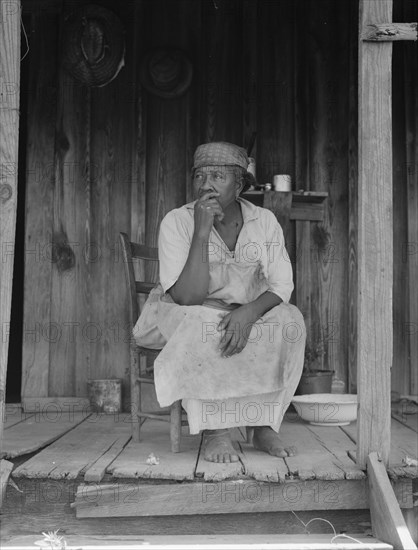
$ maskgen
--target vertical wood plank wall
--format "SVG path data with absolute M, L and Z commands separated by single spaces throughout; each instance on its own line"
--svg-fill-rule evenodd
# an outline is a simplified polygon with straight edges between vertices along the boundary
M 394 43 L 393 48 L 393 197 L 394 216 L 394 290 L 393 294 L 394 334 L 394 359 L 392 373 L 392 389 L 402 394 L 418 394 L 418 211 L 418 59 L 416 42 L 407 42 L 404 46 Z M 404 0 L 400 2 L 395 0 L 393 7 L 393 21 L 418 21 L 418 3 L 413 0 Z
M 26 240 L 26 251 L 38 250 L 37 254 L 25 253 L 25 286 L 22 396 L 86 396 L 88 378 L 121 377 L 128 396 L 129 332 L 123 269 L 117 240 L 119 231 L 125 231 L 134 239 L 156 246 L 159 223 L 167 211 L 191 199 L 190 169 L 194 148 L 203 141 L 228 140 L 247 146 L 253 130 L 258 132 L 254 151 L 259 182 L 271 181 L 273 173 L 290 173 L 297 189 L 328 191 L 325 220 L 322 224 L 309 223 L 297 234 L 292 226 L 287 247 L 297 272 L 294 299 L 306 317 L 310 339 L 325 343 L 323 366 L 335 370 L 338 377 L 355 388 L 355 307 L 348 295 L 355 263 L 355 228 L 352 222 L 356 207 L 356 175 L 357 3 L 350 0 L 173 0 L 99 1 L 120 16 L 126 31 L 125 65 L 116 79 L 105 87 L 88 89 L 71 78 L 62 68 L 60 38 L 64 15 L 84 3 L 77 0 L 23 2 L 24 11 L 31 14 L 29 90 L 24 95 L 28 101 Z M 418 62 L 415 44 L 395 44 L 394 93 L 394 166 L 395 252 L 394 322 L 395 342 L 393 389 L 403 392 L 417 384 L 410 361 L 417 356 L 418 321 L 413 299 L 418 303 L 416 281 L 418 252 L 417 217 L 417 84 L 413 66 Z M 147 92 L 139 83 L 140 60 L 149 49 L 167 45 L 185 49 L 194 66 L 193 84 L 184 96 L 165 100 Z M 394 0 L 402 20 L 416 21 L 417 15 L 413 0 Z

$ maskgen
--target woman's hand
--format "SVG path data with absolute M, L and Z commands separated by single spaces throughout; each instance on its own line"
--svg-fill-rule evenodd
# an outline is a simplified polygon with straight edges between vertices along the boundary
M 195 232 L 205 235 L 208 235 L 213 225 L 215 217 L 222 221 L 224 214 L 223 210 L 220 204 L 216 199 L 219 195 L 219 193 L 212 191 L 208 191 L 199 198 L 195 203 L 194 212 Z
M 249 304 L 241 306 L 224 316 L 218 326 L 218 330 L 222 331 L 221 342 L 220 346 L 221 356 L 228 357 L 234 354 L 239 353 L 245 348 L 253 325 L 258 320 L 259 316 L 255 309 Z

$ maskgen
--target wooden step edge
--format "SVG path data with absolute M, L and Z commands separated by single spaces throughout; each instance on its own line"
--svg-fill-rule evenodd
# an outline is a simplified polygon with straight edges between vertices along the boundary
M 70 535 L 64 537 L 66 544 L 66 550 L 96 550 L 100 549 L 113 550 L 142 550 L 146 549 L 159 550 L 222 550 L 362 550 L 393 550 L 392 546 L 382 542 L 375 538 L 361 534 L 351 534 L 344 537 L 340 536 L 332 543 L 333 533 L 329 534 L 269 535 L 182 535 L 160 536 L 102 536 L 98 535 L 84 536 Z M 42 536 L 34 535 L 32 536 L 17 537 L 1 545 L 2 550 L 39 550 Z
M 367 468 L 369 487 L 369 492 L 370 510 L 372 526 L 372 531 L 375 535 L 393 545 L 398 550 L 418 550 L 416 546 L 405 522 L 397 499 L 395 495 L 384 464 L 376 452 L 373 452 L 368 455 L 367 462 Z

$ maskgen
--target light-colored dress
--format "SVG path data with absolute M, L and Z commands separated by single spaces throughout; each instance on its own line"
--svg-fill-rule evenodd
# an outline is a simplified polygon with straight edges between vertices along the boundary
M 243 199 L 239 199 L 243 218 L 243 224 L 234 251 L 230 251 L 214 227 L 209 236 L 208 255 L 210 279 L 208 297 L 202 306 L 181 306 L 174 303 L 167 291 L 177 280 L 187 260 L 194 229 L 194 202 L 169 212 L 161 223 L 159 238 L 159 250 L 161 294 L 158 301 L 157 321 L 159 330 L 167 342 L 154 363 L 154 373 L 157 397 L 161 406 L 166 406 L 179 399 L 187 412 L 191 434 L 201 430 L 243 426 L 256 426 L 269 425 L 277 431 L 299 381 L 302 369 L 306 335 L 303 317 L 296 307 L 288 303 L 293 287 L 291 263 L 287 254 L 282 230 L 273 213 L 266 209 L 257 207 Z M 253 301 L 267 290 L 282 297 L 283 303 L 271 309 L 253 326 L 240 328 L 249 332 L 248 342 L 243 351 L 228 358 L 222 358 L 219 349 L 221 334 L 216 327 L 228 310 Z M 140 323 L 133 331 L 138 342 L 142 345 Z

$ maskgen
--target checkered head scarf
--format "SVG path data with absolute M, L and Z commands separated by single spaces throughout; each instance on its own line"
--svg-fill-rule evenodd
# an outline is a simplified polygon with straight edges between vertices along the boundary
M 247 153 L 245 149 L 234 144 L 226 142 L 212 142 L 198 146 L 194 155 L 194 159 L 193 170 L 206 166 L 222 166 L 227 165 L 243 167 L 246 171 L 248 169 L 249 161 Z

